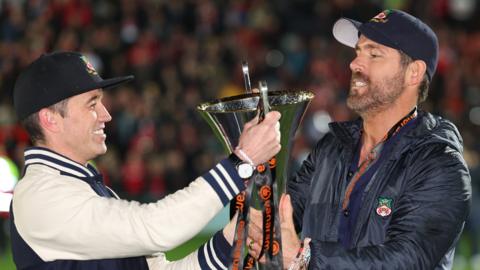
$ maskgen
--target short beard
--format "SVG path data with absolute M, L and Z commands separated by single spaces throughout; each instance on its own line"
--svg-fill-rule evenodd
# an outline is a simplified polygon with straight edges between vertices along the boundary
M 377 112 L 382 111 L 389 107 L 393 103 L 394 103 L 403 92 L 405 69 L 401 69 L 390 78 L 386 78 L 377 83 L 373 83 L 364 75 L 358 72 L 352 73 L 352 81 L 356 78 L 362 78 L 367 84 L 368 90 L 362 95 L 358 95 L 350 89 L 347 101 L 347 107 L 362 116 Z

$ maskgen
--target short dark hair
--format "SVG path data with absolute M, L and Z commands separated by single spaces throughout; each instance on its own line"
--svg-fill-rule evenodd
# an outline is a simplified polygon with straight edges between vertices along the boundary
M 425 72 L 423 79 L 419 86 L 418 91 L 418 95 L 417 104 L 419 104 L 425 101 L 428 96 L 429 85 L 430 83 L 427 73 Z M 406 68 L 409 64 L 413 62 L 413 59 L 409 56 L 400 50 L 398 50 L 400 54 L 400 63 L 403 68 Z
M 35 112 L 25 118 L 22 122 L 23 127 L 24 127 L 30 136 L 30 139 L 35 146 L 39 142 L 45 142 L 45 137 L 43 131 L 39 123 L 39 112 Z M 63 117 L 65 117 L 67 113 L 67 104 L 69 99 L 67 98 L 48 107 L 51 111 L 58 113 Z

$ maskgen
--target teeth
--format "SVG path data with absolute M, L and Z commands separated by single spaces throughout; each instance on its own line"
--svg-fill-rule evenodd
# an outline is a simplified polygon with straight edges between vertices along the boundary
M 100 134 L 98 135 L 104 134 L 104 133 L 103 129 L 100 129 L 93 132 L 95 134 Z
M 366 83 L 362 81 L 354 81 L 354 86 L 359 87 L 367 86 L 366 85 Z

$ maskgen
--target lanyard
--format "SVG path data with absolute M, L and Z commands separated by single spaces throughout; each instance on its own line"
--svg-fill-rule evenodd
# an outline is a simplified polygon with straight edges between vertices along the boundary
M 383 148 L 385 142 L 393 136 L 398 133 L 398 131 L 417 116 L 417 108 L 415 107 L 412 111 L 395 124 L 387 133 L 377 145 L 368 153 L 366 158 L 359 166 L 352 177 L 352 179 L 348 185 L 342 205 L 342 209 L 346 210 L 349 204 L 351 194 L 357 183 L 361 177 L 373 164 L 378 158 Z

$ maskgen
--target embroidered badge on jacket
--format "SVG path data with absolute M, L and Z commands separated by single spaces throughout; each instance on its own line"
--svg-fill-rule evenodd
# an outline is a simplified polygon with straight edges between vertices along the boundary
M 390 215 L 392 211 L 392 205 L 393 199 L 386 197 L 379 197 L 378 200 L 378 205 L 376 209 L 376 213 L 380 216 L 385 217 Z

